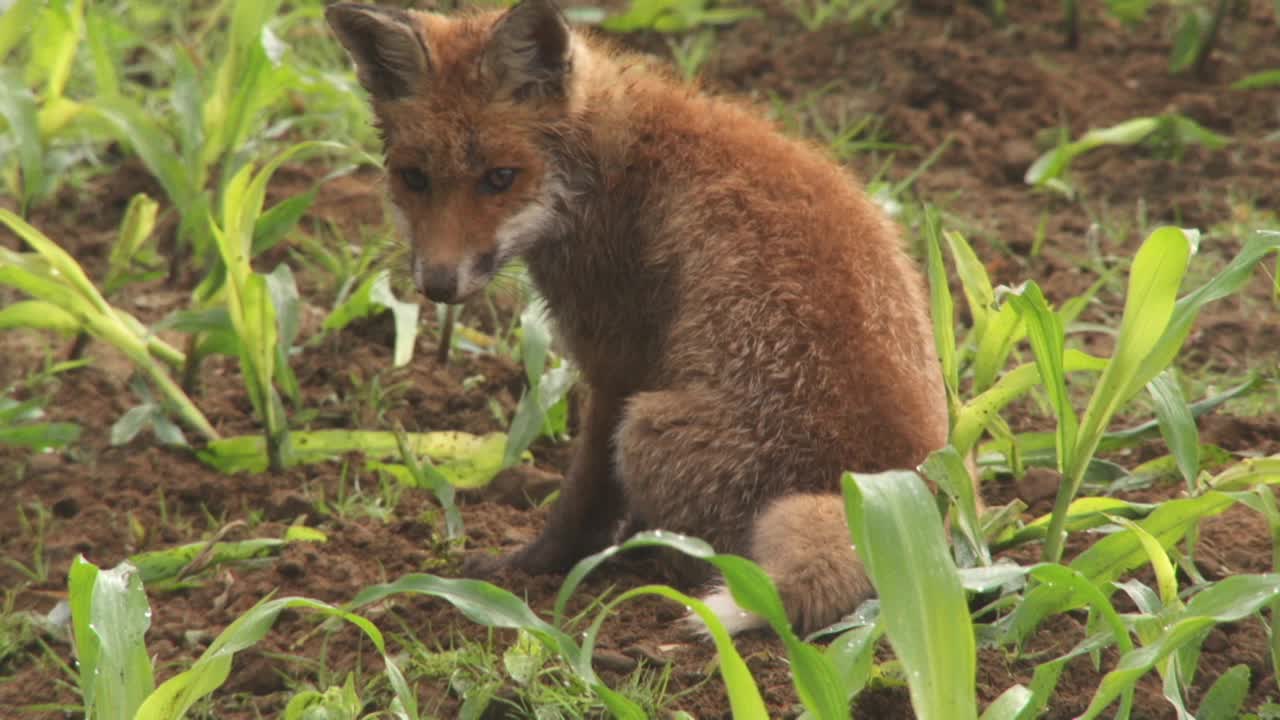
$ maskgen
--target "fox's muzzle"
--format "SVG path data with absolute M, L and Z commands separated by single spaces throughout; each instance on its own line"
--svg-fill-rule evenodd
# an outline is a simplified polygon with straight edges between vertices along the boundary
M 439 303 L 452 303 L 457 299 L 459 283 L 457 267 L 449 265 L 428 265 L 424 262 L 415 262 L 413 270 L 414 281 L 418 290 L 431 301 Z

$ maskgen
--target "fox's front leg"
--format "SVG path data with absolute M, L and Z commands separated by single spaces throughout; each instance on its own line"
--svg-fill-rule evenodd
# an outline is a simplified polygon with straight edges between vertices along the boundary
M 574 456 L 558 497 L 552 508 L 547 524 L 535 541 L 512 554 L 499 558 L 475 555 L 468 557 L 462 569 L 463 574 L 473 577 L 488 575 L 503 566 L 513 567 L 531 574 L 567 571 L 576 561 L 612 543 L 614 530 L 624 510 L 625 500 L 615 467 L 613 445 L 615 432 L 621 417 L 623 395 L 605 389 L 593 390 L 589 397 Z

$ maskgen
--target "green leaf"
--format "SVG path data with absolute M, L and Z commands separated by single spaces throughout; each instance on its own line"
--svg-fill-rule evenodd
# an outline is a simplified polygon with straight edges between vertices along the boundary
M 1236 501 L 1231 496 L 1220 492 L 1209 492 L 1197 497 L 1173 499 L 1162 503 L 1139 525 L 1165 548 L 1171 547 L 1202 520 L 1222 513 Z M 1100 587 L 1116 580 L 1123 574 L 1143 564 L 1148 558 L 1140 540 L 1131 530 L 1108 535 L 1092 545 L 1073 560 L 1070 566 Z M 1069 595 L 1051 587 L 1039 586 L 1027 593 L 1022 603 L 1003 622 L 1006 641 L 1021 642 L 1049 615 L 1068 610 L 1077 605 Z
M 978 512 L 974 480 L 960 455 L 950 445 L 930 454 L 921 466 L 925 475 L 936 483 L 951 499 L 956 509 L 956 526 L 967 544 L 969 551 L 981 565 L 991 565 L 990 553 L 983 539 Z
M 30 36 L 30 29 L 35 23 L 37 17 L 45 4 L 44 0 L 13 0 L 4 12 L 0 13 L 0 61 L 5 60 L 12 49 L 22 41 Z M 19 77 L 19 84 L 25 84 Z
M 235 653 L 255 644 L 263 638 L 283 611 L 297 608 L 314 610 L 349 622 L 361 629 L 382 655 L 386 672 L 393 690 L 410 718 L 417 718 L 416 696 L 409 689 L 397 665 L 387 654 L 382 634 L 374 625 L 364 618 L 317 601 L 304 598 L 290 597 L 261 602 L 239 617 L 213 640 L 209 647 L 191 667 L 166 681 L 149 696 L 138 711 L 135 720 L 171 720 L 182 717 L 195 703 L 221 686 L 228 678 Z
M 1280 85 L 1280 68 L 1250 74 L 1233 83 L 1230 87 L 1234 90 L 1247 90 L 1268 88 L 1273 86 Z
M 79 681 L 88 715 L 101 718 L 131 718 L 155 687 L 150 660 L 143 637 L 150 625 L 151 614 L 141 580 L 133 566 L 125 562 L 108 571 L 101 571 L 77 555 L 70 574 L 72 621 L 80 666 Z
M 1041 186 L 1060 177 L 1076 156 L 1105 145 L 1132 145 L 1139 142 L 1155 131 L 1158 125 L 1157 117 L 1142 117 L 1132 119 L 1108 128 L 1091 130 L 1076 141 L 1061 145 L 1039 157 L 1025 173 L 1024 180 L 1027 185 Z
M 267 250 L 276 246 L 297 224 L 313 204 L 318 191 L 314 188 L 306 192 L 298 194 L 281 201 L 260 215 L 255 223 L 251 248 L 251 255 L 255 257 Z
M 0 330 L 21 328 L 54 330 L 66 336 L 71 336 L 81 331 L 83 326 L 76 316 L 51 303 L 40 300 L 24 300 L 11 303 L 0 309 Z
M 1171 370 L 1167 370 L 1148 383 L 1147 388 L 1152 397 L 1158 424 L 1166 443 L 1177 461 L 1178 467 L 1189 488 L 1193 488 L 1200 469 L 1200 447 L 1198 430 L 1193 415 Z
M 129 409 L 112 425 L 110 433 L 110 445 L 115 446 L 121 446 L 129 443 L 145 428 L 150 424 L 152 416 L 156 410 L 153 404 L 145 403 Z
M 1145 21 L 1152 4 L 1152 0 L 1107 0 L 1106 5 L 1110 13 L 1128 24 L 1139 24 Z
M 97 96 L 108 97 L 118 95 L 121 71 L 121 57 L 113 41 L 116 34 L 116 22 L 112 15 L 99 6 L 92 4 L 89 8 L 89 17 L 85 23 L 92 60 Z
M 951 444 L 962 454 L 969 452 L 987 427 L 997 419 L 999 411 L 1011 402 L 1029 391 L 1040 382 L 1039 371 L 1035 363 L 1021 365 L 1004 374 L 991 387 L 972 399 L 959 410 L 952 432 Z M 1091 356 L 1074 349 L 1064 351 L 1062 362 L 1064 372 L 1101 371 L 1106 365 L 1106 360 Z
M 1125 653 L 1118 662 L 1115 669 L 1105 675 L 1087 710 L 1081 717 L 1086 720 L 1096 717 L 1122 692 L 1133 687 L 1139 679 L 1164 659 L 1187 643 L 1202 637 L 1203 631 L 1217 624 L 1238 621 L 1257 611 L 1280 595 L 1280 575 L 1238 575 L 1225 578 L 1195 596 L 1175 621 L 1167 625 L 1158 640 L 1146 646 Z
M 534 440 L 541 434 L 550 410 L 564 399 L 573 385 L 574 377 L 571 368 L 566 365 L 549 370 L 540 381 L 532 385 L 520 398 L 509 428 L 502 463 L 505 468 L 518 463 Z
M 199 569 L 269 557 L 279 552 L 282 547 L 292 542 L 323 542 L 327 539 L 322 532 L 303 526 L 290 526 L 284 538 L 257 538 L 241 541 L 197 542 L 136 554 L 129 558 L 129 562 L 135 566 L 143 583 L 149 586 L 174 579 L 184 572 L 190 572 L 194 561 L 200 559 Z
M 1222 674 L 1207 691 L 1197 710 L 1196 716 L 1197 720 L 1237 720 L 1250 688 L 1250 669 L 1248 665 L 1239 664 L 1232 667 Z
M 18 446 L 37 451 L 52 449 L 63 448 L 77 441 L 82 433 L 81 427 L 73 423 L 38 423 L 28 425 L 9 427 L 0 427 L 0 445 Z
M 409 448 L 418 455 L 429 457 L 450 480 L 463 487 L 476 487 L 485 484 L 500 468 L 501 451 L 506 436 L 501 433 L 475 435 L 459 432 L 408 433 Z M 300 464 L 326 461 L 350 452 L 360 452 L 370 458 L 399 458 L 399 451 L 394 433 L 381 431 L 320 430 L 316 431 L 294 431 L 291 436 L 293 463 Z M 224 438 L 210 443 L 196 455 L 203 462 L 223 473 L 264 472 L 268 465 L 264 438 L 258 434 Z
M 1007 298 L 1008 302 L 1015 307 L 1026 325 L 1027 334 L 1034 351 L 1036 367 L 1057 419 L 1057 445 L 1060 462 L 1059 470 L 1065 475 L 1070 468 L 1063 461 L 1075 447 L 1078 428 L 1078 420 L 1065 385 L 1065 364 L 1064 333 L 1060 317 L 1051 310 L 1039 287 L 1034 283 L 1029 283 L 1022 291 L 1010 293 Z
M 667 586 L 657 585 L 648 585 L 625 592 L 601 611 L 588 632 L 584 652 L 590 650 L 599 631 L 603 620 L 613 608 L 622 602 L 644 594 L 657 595 L 672 600 L 696 614 L 704 623 L 716 647 L 718 658 L 718 667 L 728 695 L 731 713 L 733 718 L 750 718 L 763 720 L 768 717 L 768 712 L 758 688 L 745 662 L 737 651 L 728 633 L 713 611 L 703 602 Z M 801 685 L 800 668 L 794 668 L 797 673 L 796 681 L 803 697 L 804 691 Z M 819 717 L 839 717 L 825 714 Z
M 164 189 L 170 200 L 184 217 L 191 214 L 192 205 L 200 186 L 195 184 L 200 178 L 189 177 L 187 169 L 182 165 L 169 137 L 144 109 L 134 101 L 124 97 L 106 97 L 95 100 L 90 107 L 91 112 L 107 124 L 121 143 L 133 149 L 143 163 Z
M 803 704 L 820 717 L 840 717 L 847 713 L 847 703 L 840 692 L 835 666 L 815 648 L 800 641 L 794 632 L 773 583 L 760 567 L 746 558 L 727 554 L 718 554 L 704 541 L 677 533 L 662 531 L 640 532 L 622 543 L 610 546 L 578 562 L 566 577 L 557 596 L 554 614 L 556 625 L 562 625 L 568 599 L 588 573 L 608 559 L 625 550 L 641 547 L 665 547 L 708 562 L 719 570 L 735 602 L 745 611 L 763 617 L 783 641 L 787 649 L 798 694 Z M 723 629 L 715 618 L 699 611 L 700 604 L 686 603 L 703 619 L 721 654 L 722 663 L 727 662 L 725 653 L 732 649 L 732 643 L 725 646 L 716 634 Z M 758 692 L 752 682 L 749 688 L 744 686 L 742 702 L 754 706 L 755 700 L 747 697 Z M 588 638 L 595 638 L 589 631 Z
M 949 550 L 933 498 L 915 472 L 894 471 L 876 474 L 855 475 L 846 473 L 843 479 L 847 515 L 857 549 L 877 591 L 881 604 L 881 618 L 894 653 L 906 669 L 914 712 L 923 720 L 978 718 L 975 702 L 975 639 L 965 595 Z
M 115 243 L 110 251 L 108 271 L 103 290 L 104 294 L 110 295 L 127 281 L 129 274 L 133 272 L 135 262 L 154 258 L 141 257 L 143 245 L 152 234 L 155 227 L 159 204 L 144 193 L 137 193 L 130 200 Z
M 1020 715 L 1031 703 L 1033 699 L 1033 694 L 1031 690 L 1021 684 L 1017 684 L 1009 688 L 992 702 L 982 714 L 981 720 L 1016 720 Z
M 1139 518 L 1148 516 L 1158 505 L 1150 503 L 1132 502 L 1109 497 L 1082 497 L 1074 500 L 1068 507 L 1065 527 L 1068 532 L 1075 532 L 1100 526 L 1112 522 L 1108 515 L 1117 515 L 1130 518 Z M 1036 518 L 997 543 L 997 550 L 1044 538 L 1052 516 L 1048 514 Z
M 1181 608 L 1181 602 L 1178 596 L 1176 574 L 1172 563 L 1169 558 L 1167 549 L 1154 537 L 1139 525 L 1126 518 L 1113 516 L 1112 518 L 1117 524 L 1129 529 L 1138 539 L 1151 564 L 1157 579 L 1160 600 L 1166 608 Z
M 927 269 L 930 294 L 930 307 L 934 333 L 935 347 L 941 362 L 943 374 L 949 393 L 957 393 L 959 384 L 958 365 L 954 324 L 954 305 L 941 252 L 939 222 L 935 208 L 927 208 L 925 221 L 927 258 Z M 975 333 L 977 329 L 979 314 L 975 312 Z
M 1177 73 L 1189 67 L 1194 60 L 1201 44 L 1204 31 L 1201 18 L 1195 8 L 1190 8 L 1181 14 L 1181 21 L 1174 34 L 1170 56 L 1170 69 L 1171 73 Z
M 1172 314 L 1162 335 L 1137 372 L 1132 382 L 1136 391 L 1172 364 L 1191 330 L 1198 313 L 1205 305 L 1235 293 L 1250 279 L 1255 268 L 1266 255 L 1280 250 L 1280 232 L 1261 230 L 1253 232 L 1238 255 L 1220 272 L 1202 286 L 1177 301 Z
M 1057 496 L 1044 550 L 1045 559 L 1054 563 L 1060 559 L 1065 539 L 1064 523 L 1067 506 L 1079 491 L 1084 475 L 1113 416 L 1152 376 L 1144 374 L 1152 369 L 1147 363 L 1156 352 L 1174 311 L 1177 291 L 1184 277 L 1196 237 L 1174 227 L 1162 227 L 1152 232 L 1137 252 L 1130 271 L 1124 311 L 1113 355 L 1104 369 L 1076 432 L 1065 443 L 1061 433 L 1063 410 L 1055 399 L 1054 405 L 1060 417 L 1058 451 L 1063 480 Z M 1037 364 L 1044 370 L 1037 347 Z M 1052 399 L 1056 388 L 1049 388 Z
M 404 302 L 395 297 L 390 285 L 389 273 L 384 272 L 376 278 L 369 292 L 370 301 L 387 308 L 392 312 L 395 324 L 396 334 L 393 363 L 395 367 L 403 367 L 411 360 L 419 326 L 420 306 L 415 302 Z
M 267 288 L 277 321 L 277 332 L 278 340 L 275 344 L 274 379 L 284 393 L 295 405 L 301 402 L 301 391 L 297 380 L 289 361 L 293 347 L 301 326 L 301 302 L 295 279 L 288 265 L 281 262 L 265 279 Z
M 9 69 L 0 69 L 0 115 L 7 123 L 7 132 L 14 134 L 14 142 L 22 175 L 22 206 L 24 214 L 32 203 L 42 198 L 49 190 L 51 179 L 46 173 L 44 150 L 44 142 L 41 137 L 38 125 L 35 99 L 17 72 Z

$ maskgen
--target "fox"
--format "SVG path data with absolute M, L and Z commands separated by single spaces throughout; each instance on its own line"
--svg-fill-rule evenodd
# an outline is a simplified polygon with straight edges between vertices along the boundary
M 510 7 L 441 13 L 348 2 L 327 5 L 326 21 L 349 56 L 383 143 L 390 214 L 408 248 L 408 271 L 418 292 L 435 303 L 461 303 L 487 285 L 507 263 L 519 257 L 586 389 L 573 455 L 557 498 L 535 540 L 502 556 L 470 554 L 461 574 L 483 578 L 511 568 L 531 575 L 564 573 L 579 560 L 643 529 L 698 536 L 717 550 L 754 560 L 772 579 L 795 632 L 806 633 L 831 625 L 876 594 L 848 530 L 840 482 L 843 473 L 912 469 L 948 441 L 948 405 L 921 273 L 892 218 L 875 203 L 855 175 L 813 142 L 790 136 L 748 101 L 707 92 L 646 56 L 569 22 L 553 0 L 521 0 Z M 669 569 L 701 596 L 731 634 L 762 627 L 765 620 L 740 608 L 708 564 L 672 553 Z

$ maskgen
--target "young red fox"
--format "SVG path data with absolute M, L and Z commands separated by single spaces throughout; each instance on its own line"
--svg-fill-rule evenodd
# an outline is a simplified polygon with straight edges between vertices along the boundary
M 874 593 L 849 539 L 839 482 L 841 472 L 912 468 L 948 440 L 947 406 L 919 271 L 901 247 L 896 229 L 849 176 L 820 150 L 785 136 L 748 108 L 698 93 L 659 73 L 640 57 L 621 53 L 569 27 L 551 0 L 525 0 L 507 10 L 453 16 L 348 3 L 329 5 L 326 19 L 352 57 L 383 135 L 391 196 L 401 230 L 412 248 L 411 273 L 420 292 L 435 302 L 459 302 L 484 286 L 507 260 L 522 257 L 591 393 L 572 465 L 545 529 L 534 542 L 501 561 L 530 573 L 558 572 L 623 535 L 650 527 L 700 536 L 720 551 L 748 555 L 770 573 L 798 632 L 808 632 L 835 621 Z M 708 599 L 733 633 L 759 624 L 720 587 Z M 706 580 L 709 566 L 686 561 L 678 568 L 688 582 Z M 473 563 L 469 572 L 493 570 Z

